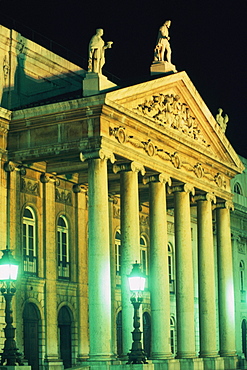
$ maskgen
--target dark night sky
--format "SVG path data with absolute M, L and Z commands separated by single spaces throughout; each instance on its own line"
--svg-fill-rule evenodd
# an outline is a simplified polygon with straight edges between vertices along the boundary
M 246 99 L 247 75 L 247 0 L 182 0 L 147 0 L 105 0 L 72 0 L 68 1 L 50 0 L 0 0 L 1 10 L 0 23 L 6 26 L 12 27 L 7 17 L 11 17 L 17 21 L 14 28 L 25 36 L 29 36 L 20 23 L 29 27 L 39 33 L 86 58 L 88 43 L 96 28 L 103 28 L 105 32 L 103 40 L 114 42 L 113 48 L 107 51 L 105 69 L 121 79 L 130 80 L 148 75 L 159 27 L 169 18 L 172 22 L 170 30 L 172 53 L 172 61 L 176 66 L 178 71 L 186 71 L 197 89 L 214 116 L 220 106 L 230 117 L 226 134 L 237 153 L 247 157 Z

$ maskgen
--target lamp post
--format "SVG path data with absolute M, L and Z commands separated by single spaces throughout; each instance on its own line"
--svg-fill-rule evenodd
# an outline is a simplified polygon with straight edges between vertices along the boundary
M 134 329 L 132 332 L 132 337 L 133 341 L 131 350 L 128 354 L 128 360 L 127 364 L 138 364 L 147 363 L 146 358 L 146 354 L 142 348 L 141 337 L 142 332 L 140 330 L 140 318 L 139 309 L 141 304 L 143 300 L 141 293 L 145 287 L 145 278 L 144 274 L 140 271 L 140 265 L 136 261 L 128 278 L 130 290 L 132 293 L 130 300 L 134 308 L 134 312 L 133 323 Z
M 3 254 L 2 258 L 0 260 L 0 281 L 2 282 L 2 286 L 0 290 L 3 295 L 5 299 L 5 319 L 6 325 L 4 329 L 5 337 L 4 347 L 1 356 L 0 365 L 12 366 L 19 365 L 23 365 L 21 357 L 21 353 L 18 352 L 18 348 L 16 348 L 15 335 L 15 329 L 12 324 L 13 323 L 13 319 L 11 306 L 11 302 L 16 290 L 13 283 L 17 278 L 18 270 L 18 265 L 16 261 L 12 255 L 10 249 L 6 248 L 5 250 L 2 250 Z

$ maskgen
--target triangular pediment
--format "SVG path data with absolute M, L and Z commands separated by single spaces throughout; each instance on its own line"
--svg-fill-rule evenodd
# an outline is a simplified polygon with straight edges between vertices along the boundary
M 187 152 L 190 151 L 193 156 L 203 157 L 203 161 L 210 161 L 219 163 L 225 167 L 225 172 L 228 168 L 232 174 L 242 172 L 244 168 L 239 158 L 226 137 L 224 132 L 211 113 L 189 78 L 185 72 L 180 72 L 175 74 L 159 78 L 143 83 L 107 93 L 105 102 L 126 115 L 141 121 L 147 125 L 147 132 L 149 132 L 151 127 L 164 134 L 164 140 L 167 141 L 167 137 L 178 143 L 183 152 L 187 146 Z

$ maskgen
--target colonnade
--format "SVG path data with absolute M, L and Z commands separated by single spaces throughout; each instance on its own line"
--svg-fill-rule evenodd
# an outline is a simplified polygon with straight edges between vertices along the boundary
M 216 279 L 213 237 L 212 208 L 217 199 L 211 193 L 204 193 L 193 197 L 197 207 L 198 239 L 199 320 L 200 342 L 199 356 L 203 358 L 215 358 L 219 356 L 235 356 L 234 329 L 234 307 L 232 261 L 229 208 L 227 202 L 215 204 L 217 217 L 217 248 L 218 296 L 216 292 Z M 90 159 L 88 165 L 89 209 L 89 251 L 88 255 L 89 273 L 89 314 L 90 360 L 109 360 L 113 358 L 113 344 L 111 340 L 111 288 L 110 273 L 107 162 L 109 156 L 101 151 L 100 158 Z M 167 258 L 166 207 L 166 184 L 171 185 L 169 178 L 161 174 L 145 178 L 145 183 L 149 184 L 150 232 L 150 266 L 149 285 L 151 301 L 152 333 L 152 358 L 158 360 L 171 359 L 170 340 L 170 299 Z M 194 187 L 186 183 L 180 186 L 169 186 L 169 193 L 173 194 L 176 260 L 177 358 L 184 359 L 196 358 L 195 334 L 194 291 L 191 230 L 190 199 L 194 192 Z M 131 270 L 133 262 L 140 260 L 139 245 L 139 236 L 138 173 L 145 174 L 144 166 L 134 162 L 124 164 L 114 164 L 112 170 L 120 175 L 121 228 L 122 242 L 121 269 L 122 273 L 121 288 L 123 328 L 123 350 L 126 354 L 131 347 L 132 315 L 132 308 L 129 301 L 130 295 L 127 283 L 127 276 Z M 217 310 L 216 303 L 217 295 L 219 302 L 219 348 L 217 348 Z

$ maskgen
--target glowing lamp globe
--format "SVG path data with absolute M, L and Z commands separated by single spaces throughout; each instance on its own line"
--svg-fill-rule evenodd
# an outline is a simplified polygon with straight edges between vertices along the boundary
M 144 291 L 145 287 L 145 281 L 146 279 L 140 268 L 140 264 L 136 262 L 136 263 L 132 265 L 133 267 L 131 272 L 129 276 L 128 274 L 128 279 L 130 291 L 137 292 L 139 292 Z
M 13 281 L 17 279 L 18 269 L 18 264 L 14 258 L 11 253 L 11 250 L 7 248 L 8 249 L 2 250 L 3 254 L 2 258 L 0 260 L 0 281 Z

